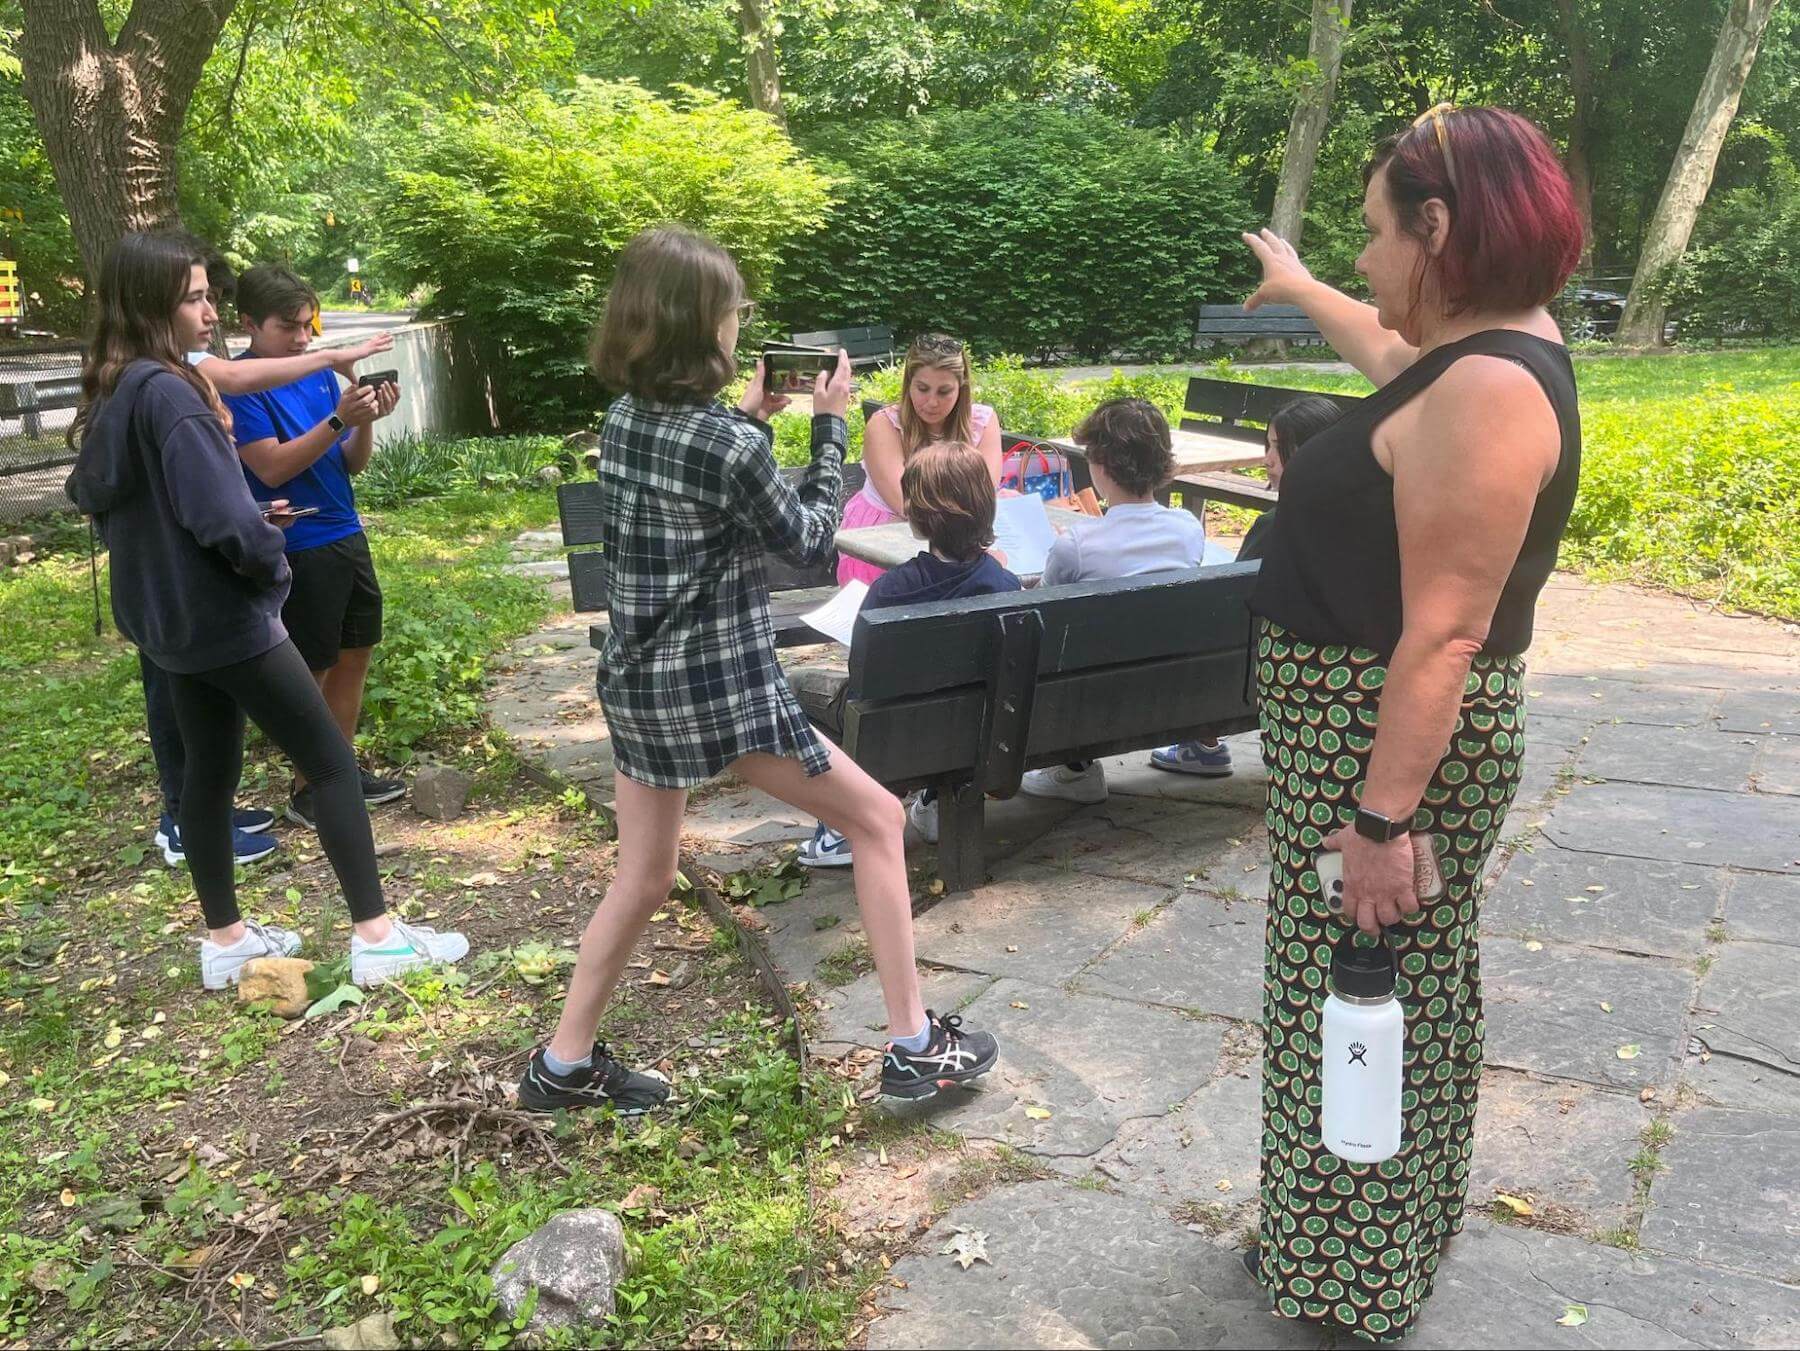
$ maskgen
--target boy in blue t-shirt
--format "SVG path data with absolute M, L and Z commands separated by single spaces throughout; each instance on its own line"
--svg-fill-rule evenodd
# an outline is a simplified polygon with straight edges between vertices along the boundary
M 233 432 L 252 494 L 263 503 L 286 498 L 291 513 L 302 513 L 287 526 L 287 556 L 294 579 L 281 616 L 289 634 L 314 675 L 345 737 L 353 743 L 373 647 L 382 635 L 382 598 L 349 478 L 368 464 L 373 448 L 373 422 L 392 413 L 399 396 L 395 385 L 341 388 L 335 373 L 320 371 L 263 392 L 223 396 L 233 418 Z M 238 281 L 237 306 L 252 343 L 238 361 L 297 357 L 310 347 L 319 300 L 311 287 L 288 268 L 264 265 L 250 269 Z M 371 805 L 392 801 L 406 791 L 401 780 L 376 778 L 364 771 L 364 796 Z M 315 825 L 310 787 L 298 778 L 285 815 L 310 829 Z

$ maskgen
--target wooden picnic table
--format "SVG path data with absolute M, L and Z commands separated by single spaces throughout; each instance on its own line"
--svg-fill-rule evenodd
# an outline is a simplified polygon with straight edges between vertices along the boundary
M 840 529 L 836 533 L 836 546 L 840 554 L 886 569 L 897 566 L 911 559 L 926 547 L 923 541 L 913 534 L 910 524 L 903 520 L 879 525 Z M 1065 530 L 1075 522 L 1091 519 L 1081 513 L 1051 506 L 1047 511 L 1051 524 Z M 1027 574 L 1020 574 L 1023 581 Z
M 1176 475 L 1206 473 L 1257 466 L 1264 460 L 1261 443 L 1216 433 L 1175 429 L 1171 433 Z M 1066 439 L 1050 439 L 1046 443 L 1072 456 L 1086 458 L 1081 447 Z

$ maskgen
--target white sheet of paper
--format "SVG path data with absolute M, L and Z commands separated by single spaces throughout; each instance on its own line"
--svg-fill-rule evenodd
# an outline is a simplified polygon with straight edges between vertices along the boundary
M 855 620 L 869 589 L 865 581 L 858 579 L 849 582 L 824 604 L 802 615 L 802 619 L 812 628 L 847 646 L 851 643 Z
M 1055 529 L 1049 520 L 1044 499 L 1036 494 L 1024 494 L 1000 499 L 996 505 L 995 526 L 996 544 L 1006 555 L 1008 569 L 1020 576 L 1039 574 L 1043 572 L 1048 551 L 1057 538 Z

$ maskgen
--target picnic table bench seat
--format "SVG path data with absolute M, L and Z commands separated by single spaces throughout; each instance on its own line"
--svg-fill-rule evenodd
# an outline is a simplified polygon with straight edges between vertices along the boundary
M 1249 596 L 1260 565 L 1253 562 L 863 612 L 856 621 L 850 653 L 842 748 L 867 772 L 895 792 L 930 786 L 939 792 L 938 870 L 948 892 L 979 886 L 984 879 L 983 826 L 985 796 L 1011 797 L 1027 769 L 1149 748 L 1175 741 L 1252 730 L 1257 724 L 1249 681 Z

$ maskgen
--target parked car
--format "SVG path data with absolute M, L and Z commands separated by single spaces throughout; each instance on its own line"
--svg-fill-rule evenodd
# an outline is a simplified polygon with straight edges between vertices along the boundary
M 1553 305 L 1553 312 L 1563 330 L 1566 340 L 1572 343 L 1610 338 L 1616 333 L 1626 305 L 1627 294 L 1591 285 L 1573 285 L 1565 289 Z

